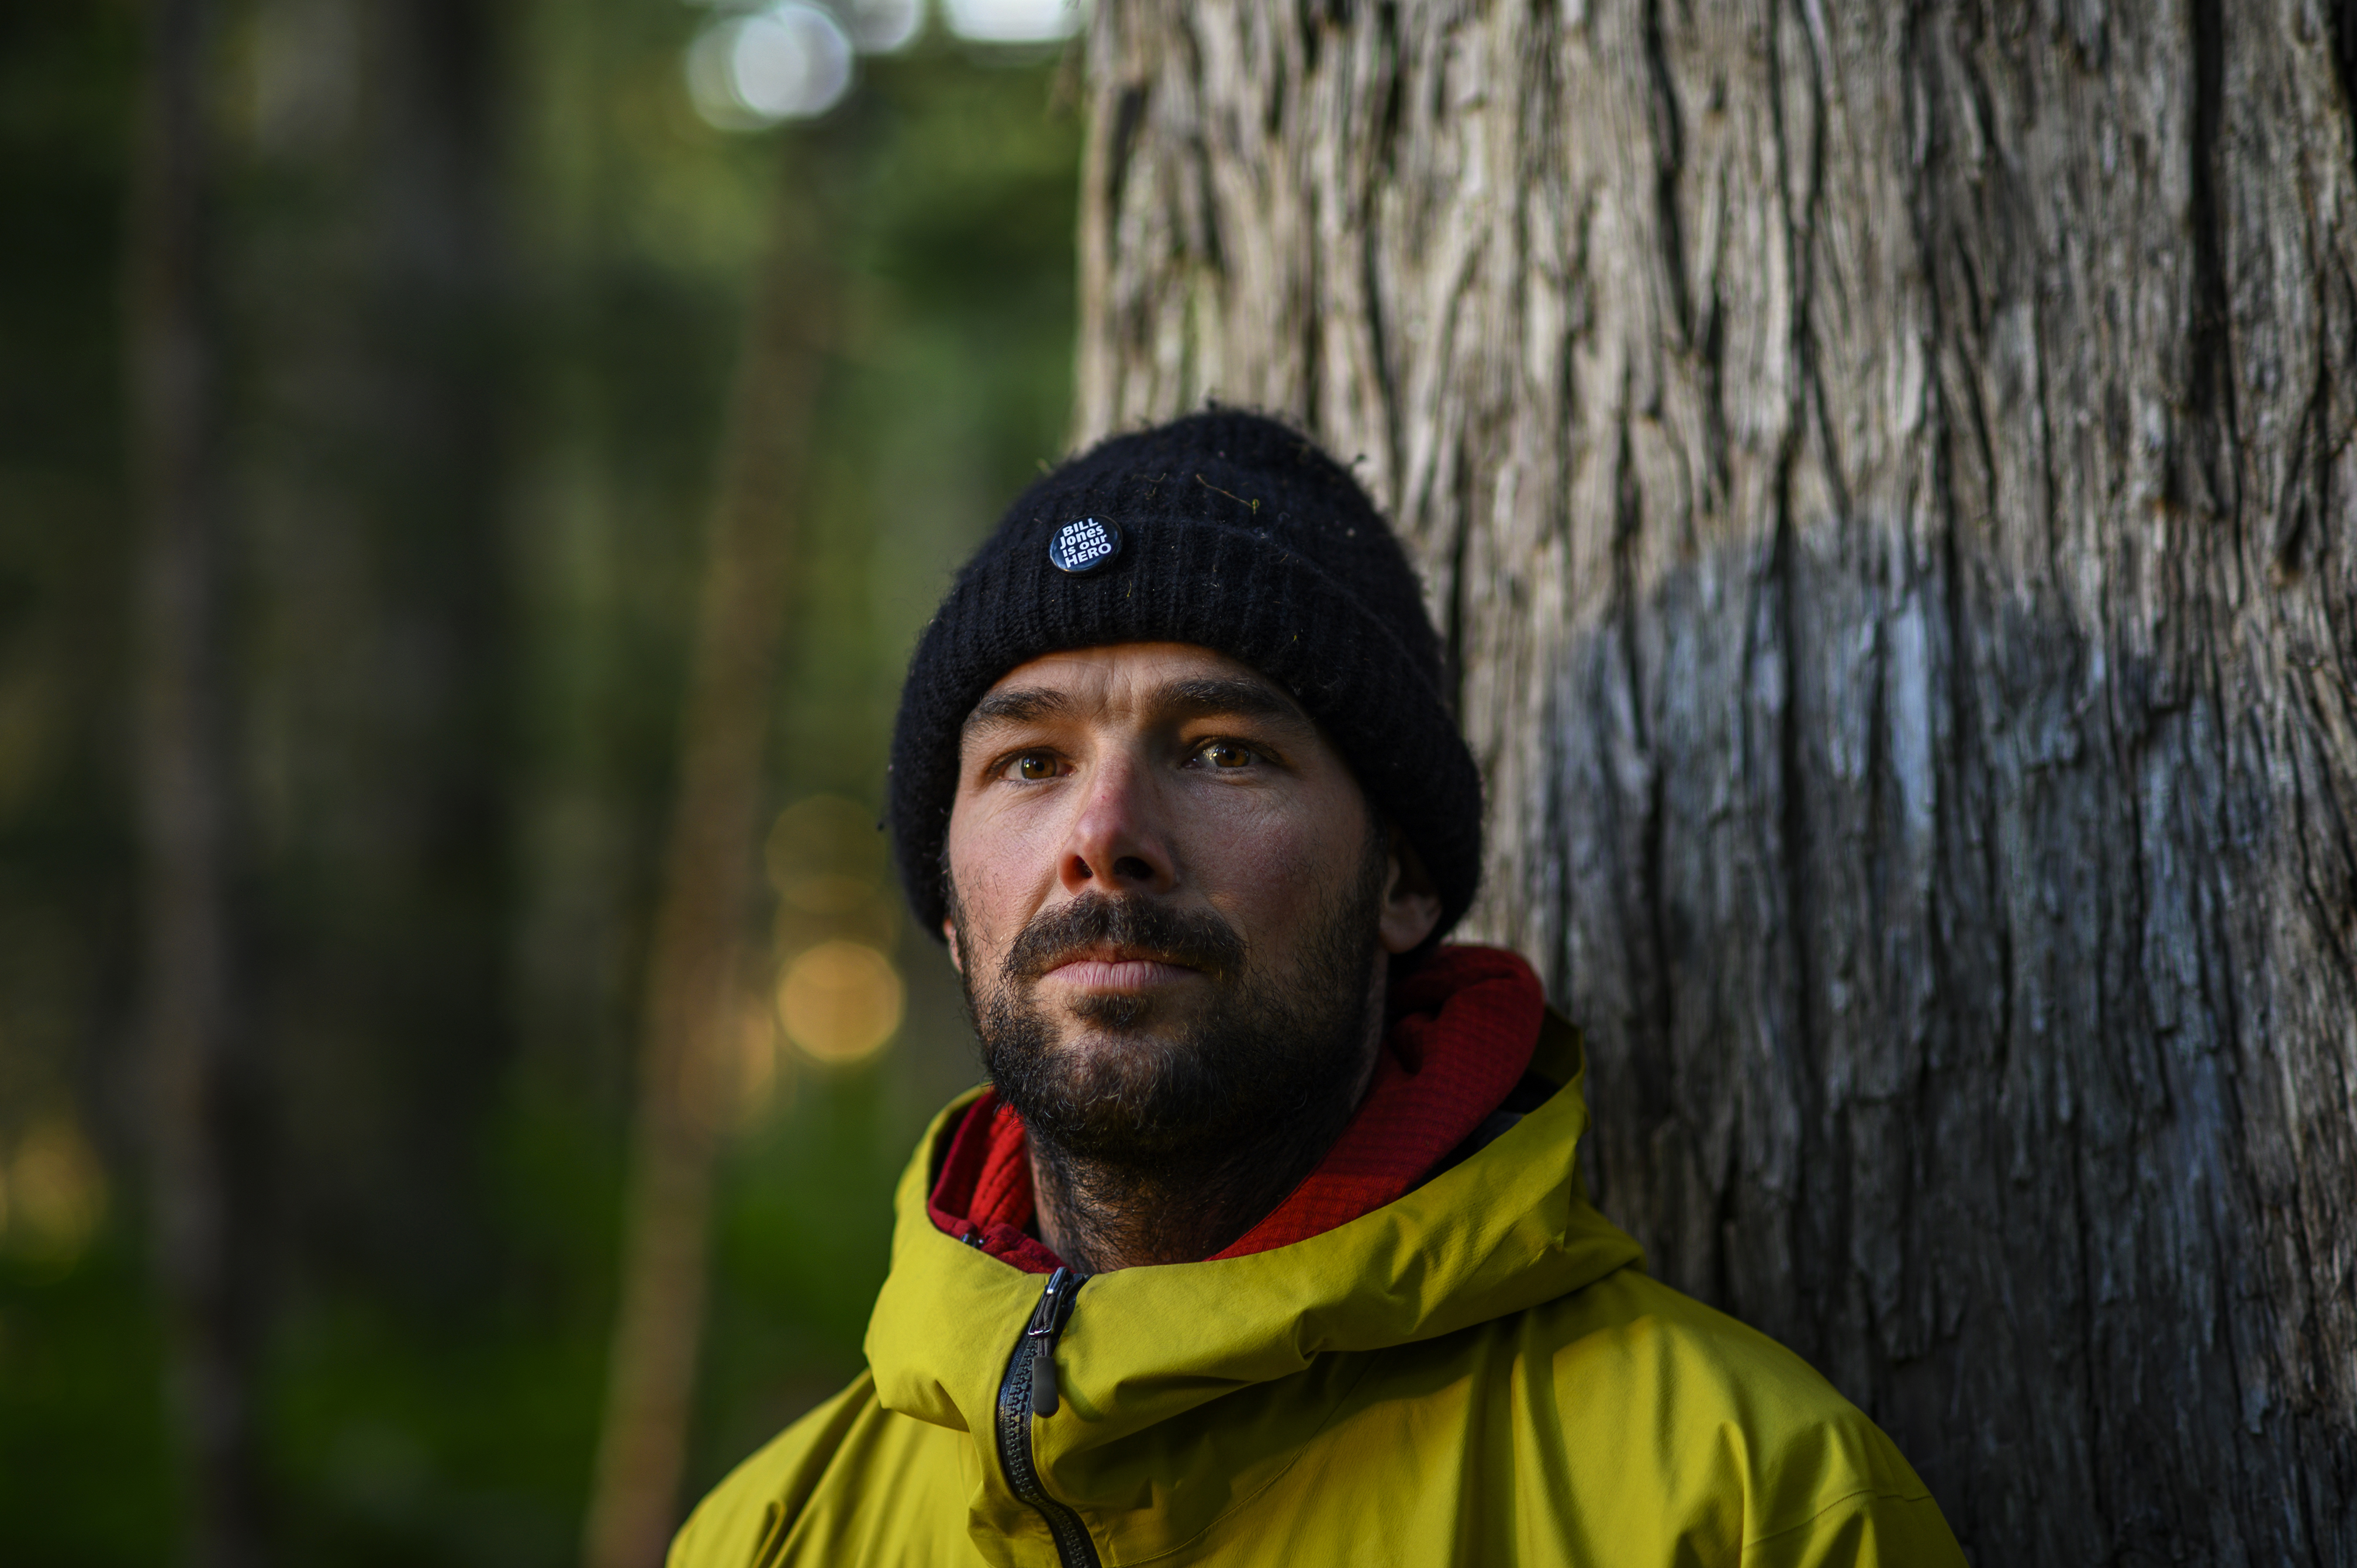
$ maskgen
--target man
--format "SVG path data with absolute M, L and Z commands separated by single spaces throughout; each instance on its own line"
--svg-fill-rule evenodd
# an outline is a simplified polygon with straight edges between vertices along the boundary
M 888 816 L 908 894 L 962 974 L 991 1082 L 935 1122 L 901 1183 L 892 1266 L 867 1331 L 868 1373 L 757 1453 L 703 1502 L 673 1545 L 673 1568 L 872 1563 L 1417 1563 L 1770 1564 L 1963 1562 L 1935 1505 L 1889 1440 L 1795 1356 L 1645 1276 L 1637 1247 L 1587 1203 L 1574 1155 L 1585 1122 L 1579 1041 L 1513 954 L 1438 943 L 1473 899 L 1480 864 L 1480 779 L 1443 702 L 1440 649 L 1401 548 L 1351 477 L 1296 433 L 1265 419 L 1218 411 L 1111 441 L 1033 485 L 957 580 L 912 658 L 895 739 Z

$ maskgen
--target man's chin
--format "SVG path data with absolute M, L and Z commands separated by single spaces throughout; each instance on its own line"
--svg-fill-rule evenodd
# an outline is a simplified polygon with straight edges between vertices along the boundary
M 985 1060 L 995 1082 L 1043 1145 L 1077 1158 L 1134 1170 L 1218 1155 L 1260 1134 L 1317 1099 L 1319 1085 L 1340 1085 L 1351 1076 L 1330 1061 L 1285 1058 L 1276 1045 L 1178 1007 L 1138 1017 L 1093 999 L 1085 1012 L 1122 1015 L 1118 1020 L 1078 1015 L 1083 1010 L 1065 1005 L 1031 1015 L 1031 1031 L 1008 1030 L 990 1038 Z M 1281 1044 L 1298 1047 L 1300 1035 L 1287 1031 Z
M 1166 1021 L 1142 1015 L 1132 1018 L 1067 1019 L 1044 1054 L 1042 1060 L 1084 1073 L 1093 1066 L 1124 1062 L 1165 1061 L 1200 1050 L 1200 1043 Z
M 1158 1005 L 1155 996 L 1128 993 L 1101 992 L 1085 993 L 1070 999 L 1060 1011 L 1065 1015 L 1064 1040 L 1071 1043 L 1090 1035 L 1117 1039 L 1134 1039 L 1158 1023 L 1166 1023 L 1170 1008 Z

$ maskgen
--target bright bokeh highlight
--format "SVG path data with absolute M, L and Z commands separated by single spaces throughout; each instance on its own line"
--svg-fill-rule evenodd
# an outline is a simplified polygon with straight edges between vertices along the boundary
M 1044 43 L 1069 38 L 1078 31 L 1084 16 L 1078 0 L 946 0 L 945 8 L 949 28 L 961 38 L 977 42 L 1000 44 Z
M 723 18 L 705 29 L 691 45 L 685 60 L 690 93 L 701 116 L 720 129 L 745 130 L 824 114 L 848 91 L 853 77 L 854 42 L 830 12 L 802 0 L 783 0 L 759 11 Z
M 822 943 L 796 956 L 787 967 L 778 990 L 778 1019 L 788 1038 L 807 1055 L 822 1062 L 845 1064 L 872 1055 L 891 1038 L 902 1020 L 905 1000 L 903 982 L 887 956 L 864 943 L 837 939 Z

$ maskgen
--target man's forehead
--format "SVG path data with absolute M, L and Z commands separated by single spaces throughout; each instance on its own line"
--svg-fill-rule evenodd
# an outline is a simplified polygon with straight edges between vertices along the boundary
M 1137 643 L 1062 651 L 1030 660 L 1002 676 L 968 714 L 963 727 L 966 733 L 1003 725 L 1121 714 L 1168 719 L 1218 714 L 1312 724 L 1305 711 L 1285 689 L 1247 665 L 1215 650 L 1187 644 Z

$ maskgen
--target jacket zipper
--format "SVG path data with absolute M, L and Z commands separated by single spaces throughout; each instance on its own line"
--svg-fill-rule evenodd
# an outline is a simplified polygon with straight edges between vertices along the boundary
M 997 1443 L 1003 1469 L 1017 1497 L 1042 1516 L 1054 1541 L 1062 1568 L 1100 1568 L 1100 1559 L 1090 1534 L 1074 1511 L 1047 1494 L 1036 1470 L 1030 1424 L 1033 1413 L 1050 1418 L 1061 1405 L 1053 1356 L 1055 1342 L 1071 1315 L 1078 1289 L 1088 1278 L 1060 1266 L 1052 1273 L 1009 1359 L 997 1401 Z

